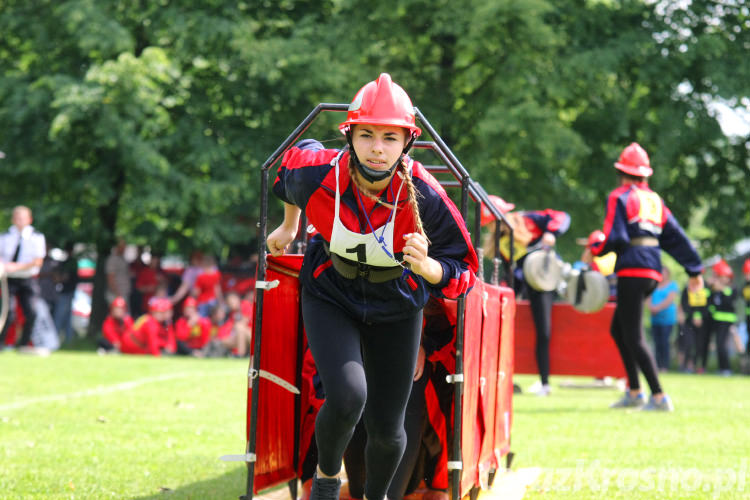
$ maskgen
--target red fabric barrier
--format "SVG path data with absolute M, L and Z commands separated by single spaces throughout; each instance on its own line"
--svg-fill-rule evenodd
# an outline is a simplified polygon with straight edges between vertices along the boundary
M 299 296 L 299 283 L 297 277 L 302 261 L 302 255 L 292 255 L 276 258 L 268 255 L 266 281 L 280 280 L 279 286 L 264 293 L 260 368 L 282 378 L 294 386 L 301 367 L 297 366 L 298 337 L 300 329 Z M 256 455 L 254 492 L 297 477 L 294 467 L 294 442 L 295 430 L 294 411 L 295 395 L 261 377 L 258 384 L 259 399 L 256 435 Z M 247 431 L 249 437 L 252 393 L 248 386 L 247 415 Z
M 480 478 L 493 468 L 494 460 L 495 415 L 497 407 L 498 379 L 498 365 L 500 354 L 500 347 L 501 303 L 499 286 L 485 285 L 484 290 L 480 369 L 479 398 L 479 415 L 481 420 L 482 438 L 478 459 L 478 474 Z
M 463 465 L 460 488 L 461 496 L 468 494 L 471 488 L 478 484 L 479 473 L 478 468 L 478 460 L 484 431 L 481 418 L 479 402 L 481 353 L 482 349 L 482 320 L 484 283 L 478 281 L 465 299 L 465 306 L 463 368 L 464 379 L 462 405 L 461 450 L 461 458 Z
M 496 409 L 494 427 L 494 468 L 500 469 L 501 460 L 510 450 L 512 415 L 514 359 L 514 331 L 516 311 L 515 295 L 513 289 L 506 287 L 500 287 L 500 355 L 498 363 L 498 371 Z
M 615 344 L 609 332 L 611 320 L 615 305 L 608 302 L 601 311 L 588 314 L 579 312 L 568 303 L 555 303 L 552 308 L 550 350 L 550 373 L 554 375 L 574 375 L 598 377 L 625 377 L 625 370 Z M 515 373 L 536 374 L 538 370 L 535 355 L 535 329 L 528 301 L 518 301 L 515 328 Z

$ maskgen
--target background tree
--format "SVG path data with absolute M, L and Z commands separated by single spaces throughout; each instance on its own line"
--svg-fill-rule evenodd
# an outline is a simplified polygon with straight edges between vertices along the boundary
M 569 261 L 578 257 L 573 239 L 601 225 L 605 194 L 615 185 L 612 164 L 623 147 L 635 139 L 649 151 L 655 171 L 652 183 L 704 247 L 704 253 L 725 250 L 750 229 L 750 211 L 743 187 L 748 171 L 748 137 L 726 137 L 716 119 L 719 104 L 748 109 L 750 26 L 749 10 L 740 3 L 708 1 L 480 0 L 404 0 L 396 4 L 301 0 L 230 2 L 224 0 L 188 1 L 0 0 L 0 148 L 7 156 L 0 163 L 0 196 L 6 211 L 18 202 L 32 206 L 36 224 L 54 244 L 70 240 L 93 243 L 99 259 L 95 297 L 102 297 L 102 264 L 116 236 L 160 249 L 185 252 L 193 247 L 222 253 L 231 245 L 249 243 L 256 235 L 259 166 L 318 102 L 346 102 L 363 83 L 387 70 L 402 85 L 476 179 L 489 190 L 525 208 L 558 208 L 572 213 L 571 236 L 561 238 L 560 249 Z M 310 131 L 333 145 L 342 143 L 335 125 L 342 117 L 325 115 Z

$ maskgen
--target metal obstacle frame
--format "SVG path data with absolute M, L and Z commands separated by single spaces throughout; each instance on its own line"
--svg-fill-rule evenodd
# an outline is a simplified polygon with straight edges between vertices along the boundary
M 300 138 L 319 115 L 324 111 L 347 112 L 349 104 L 319 103 L 267 159 L 261 169 L 258 256 L 255 308 L 254 349 L 248 374 L 248 385 L 251 390 L 250 420 L 251 424 L 244 457 L 247 468 L 246 494 L 241 498 L 249 500 L 253 499 L 253 491 L 256 455 L 256 430 L 258 411 L 262 321 L 264 292 L 274 286 L 266 282 L 266 243 L 268 223 L 269 170 Z M 482 205 L 486 206 L 495 219 L 493 270 L 491 284 L 498 284 L 500 277 L 499 241 L 502 223 L 509 228 L 511 241 L 513 241 L 513 227 L 503 213 L 499 211 L 480 184 L 472 179 L 465 168 L 422 113 L 415 107 L 416 118 L 433 140 L 429 141 L 415 141 L 412 148 L 432 150 L 446 165 L 425 167 L 432 172 L 450 172 L 457 181 L 440 181 L 445 186 L 461 187 L 460 211 L 463 218 L 467 219 L 470 198 L 475 202 L 474 245 L 478 252 L 479 262 L 479 277 L 483 280 L 482 257 L 480 237 L 480 222 Z M 462 465 L 461 450 L 461 426 L 463 383 L 463 353 L 465 306 L 465 295 L 457 299 L 456 352 L 456 373 L 451 377 L 454 387 L 453 442 L 451 448 L 450 470 L 452 489 L 451 500 L 460 500 L 460 478 Z M 508 285 L 513 288 L 513 245 L 510 245 L 510 264 L 505 267 Z M 297 242 L 297 251 L 303 254 L 306 244 L 304 238 L 306 231 L 300 231 Z M 296 482 L 291 486 L 292 494 L 296 496 Z M 303 212 L 302 227 L 307 226 Z

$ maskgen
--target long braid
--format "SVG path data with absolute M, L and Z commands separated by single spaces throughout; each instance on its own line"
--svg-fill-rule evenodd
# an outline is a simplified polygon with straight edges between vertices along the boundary
M 406 184 L 409 203 L 411 207 L 417 231 L 427 238 L 419 211 L 418 198 L 421 194 L 417 192 L 412 179 L 411 173 L 407 168 L 406 163 L 402 160 L 400 164 L 403 175 L 403 180 Z

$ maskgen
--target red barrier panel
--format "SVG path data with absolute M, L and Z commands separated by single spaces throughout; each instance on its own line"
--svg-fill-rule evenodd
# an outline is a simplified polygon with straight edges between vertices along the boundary
M 495 468 L 494 462 L 495 415 L 497 406 L 498 386 L 498 365 L 500 354 L 501 302 L 500 297 L 500 290 L 497 286 L 485 285 L 484 292 L 481 359 L 480 364 L 479 403 L 479 414 L 481 422 L 482 438 L 478 461 L 478 477 L 481 482 L 488 471 Z
M 500 287 L 500 298 L 501 315 L 500 324 L 500 348 L 498 365 L 497 398 L 497 407 L 494 424 L 494 468 L 500 469 L 501 460 L 510 450 L 512 415 L 514 359 L 514 342 L 515 338 L 514 331 L 516 312 L 515 294 L 511 288 Z
M 552 308 L 550 350 L 550 373 L 554 375 L 576 375 L 598 377 L 625 377 L 625 371 L 618 351 L 609 331 L 615 303 L 607 303 L 601 311 L 594 313 L 581 313 L 567 303 L 555 303 Z M 535 353 L 535 329 L 528 301 L 518 301 L 515 328 L 515 360 L 514 373 L 538 374 Z
M 460 491 L 462 496 L 466 495 L 472 487 L 478 484 L 478 462 L 482 439 L 483 430 L 479 404 L 481 352 L 483 347 L 482 342 L 483 299 L 484 283 L 478 281 L 466 297 L 465 305 L 463 369 L 464 373 L 463 396 L 462 400 L 461 457 L 463 466 Z
M 264 292 L 260 369 L 275 375 L 294 385 L 301 367 L 297 367 L 298 338 L 300 330 L 299 295 L 299 283 L 297 277 L 302 261 L 302 255 L 291 255 L 278 258 L 268 256 L 268 268 L 265 281 L 279 280 L 279 286 Z M 253 487 L 255 494 L 260 490 L 296 478 L 294 454 L 295 418 L 295 395 L 264 378 L 260 378 L 258 385 L 258 423 L 256 431 L 256 451 L 255 478 Z M 250 430 L 250 407 L 252 392 L 248 386 L 247 421 L 248 437 Z
M 511 289 L 478 282 L 466 299 L 466 310 L 464 344 L 464 381 L 462 415 L 462 456 L 463 468 L 460 491 L 462 495 L 468 494 L 472 488 L 485 483 L 489 471 L 499 469 L 501 458 L 509 452 L 513 386 L 512 380 L 513 366 L 513 325 L 515 310 L 514 294 Z

